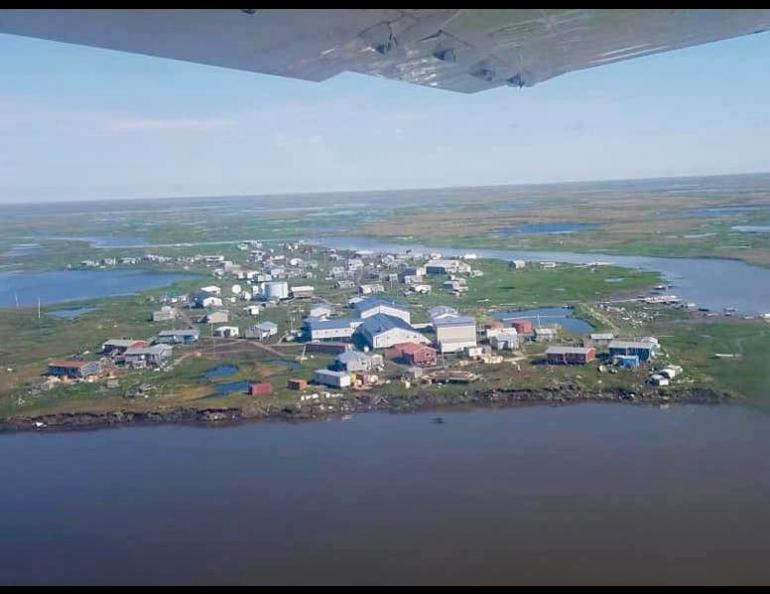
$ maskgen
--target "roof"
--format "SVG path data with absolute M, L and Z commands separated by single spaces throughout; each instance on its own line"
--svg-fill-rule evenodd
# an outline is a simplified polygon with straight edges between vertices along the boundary
M 550 346 L 546 351 L 546 355 L 553 354 L 561 355 L 564 354 L 586 354 L 589 352 L 596 350 L 592 347 L 585 347 L 563 346 Z
M 395 345 L 391 348 L 398 350 L 402 353 L 408 353 L 413 354 L 427 350 L 435 352 L 435 349 L 427 345 L 420 344 L 414 343 L 400 343 Z
M 266 330 L 277 329 L 278 325 L 272 322 L 268 321 L 267 321 L 255 325 L 255 328 Z
M 355 361 L 366 361 L 371 358 L 366 354 L 360 351 L 352 351 L 347 351 L 340 354 L 336 357 L 336 360 L 342 363 L 347 363 Z
M 614 338 L 614 334 L 612 333 L 591 333 L 590 338 L 594 340 L 613 340 Z
M 458 316 L 459 314 L 458 310 L 449 306 L 439 305 L 430 308 L 427 313 L 430 318 L 434 318 L 444 316 Z
M 659 346 L 655 343 L 644 341 L 620 340 L 614 340 L 609 343 L 609 349 L 615 348 L 624 349 L 643 349 L 650 350 L 654 349 Z
M 384 306 L 409 312 L 409 308 L 403 304 L 398 302 L 379 298 L 367 298 L 354 303 L 353 308 L 359 312 L 368 310 L 380 306 Z
M 94 361 L 87 361 L 72 359 L 56 359 L 48 363 L 49 368 L 50 367 L 77 368 L 81 368 L 88 364 Z
M 194 328 L 195 329 L 175 329 L 163 330 L 158 333 L 158 336 L 199 336 L 200 332 L 199 330 Z
M 350 328 L 353 321 L 349 318 L 336 318 L 325 320 L 323 319 L 313 318 L 311 319 L 306 319 L 305 322 L 307 326 L 311 331 L 322 330 L 345 329 Z
M 401 329 L 415 331 L 412 326 L 400 318 L 395 317 L 384 314 L 376 314 L 363 321 L 361 327 L 366 332 L 372 336 L 386 332 L 393 329 Z
M 127 348 L 138 343 L 147 344 L 146 341 L 139 340 L 133 339 L 112 339 L 104 342 L 102 346 L 109 346 L 119 348 Z
M 433 322 L 437 327 L 440 326 L 444 327 L 447 326 L 466 326 L 475 325 L 476 321 L 473 317 L 467 316 L 455 316 L 457 317 L 452 317 L 437 319 Z
M 318 375 L 323 375 L 337 377 L 345 377 L 350 375 L 346 372 L 342 371 L 338 371 L 326 369 L 317 369 L 314 373 Z
M 157 355 L 173 350 L 172 346 L 164 344 L 157 344 L 152 346 L 132 347 L 126 350 L 125 355 L 127 356 Z

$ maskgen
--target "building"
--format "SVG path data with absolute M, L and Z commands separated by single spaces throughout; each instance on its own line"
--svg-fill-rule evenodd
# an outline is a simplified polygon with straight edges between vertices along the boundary
M 102 344 L 101 352 L 106 355 L 115 356 L 121 355 L 129 348 L 133 346 L 148 346 L 146 341 L 131 339 L 111 339 Z
M 147 347 L 128 348 L 124 354 L 124 362 L 129 365 L 135 367 L 143 367 L 148 366 L 159 367 L 171 360 L 173 353 L 173 347 L 166 344 L 157 344 Z
M 400 343 L 413 342 L 426 344 L 429 342 L 427 338 L 412 328 L 410 324 L 401 318 L 382 314 L 376 314 L 364 319 L 356 331 L 363 341 L 370 347 L 375 349 L 388 348 Z
M 289 286 L 287 282 L 283 281 L 273 281 L 271 282 L 266 282 L 264 286 L 264 294 L 267 299 L 275 298 L 281 300 L 289 298 Z
M 249 395 L 254 396 L 270 394 L 273 392 L 273 387 L 271 383 L 267 382 L 262 382 L 258 383 L 254 383 L 249 385 L 249 389 L 248 391 Z
M 363 319 L 376 315 L 381 314 L 403 320 L 407 324 L 411 323 L 410 313 L 407 307 L 397 302 L 375 298 L 363 299 L 353 304 L 353 307 L 358 316 Z
M 614 334 L 610 333 L 590 333 L 588 342 L 589 342 L 591 346 L 600 347 L 607 347 L 614 338 Z
M 375 369 L 381 368 L 383 364 L 383 359 L 381 355 L 377 354 L 369 355 L 363 352 L 350 350 L 342 353 L 335 358 L 334 369 L 341 371 L 354 372 L 369 372 Z
M 100 374 L 102 370 L 100 361 L 87 361 L 72 359 L 59 359 L 48 362 L 48 374 L 52 376 L 62 378 L 64 377 L 74 379 L 84 379 L 91 376 Z
M 366 296 L 373 295 L 384 292 L 385 289 L 383 283 L 371 283 L 367 284 L 363 284 L 359 285 L 358 289 L 359 295 Z
M 425 269 L 427 274 L 445 274 L 470 273 L 471 269 L 470 265 L 460 260 L 448 259 L 433 259 L 425 264 Z
M 313 382 L 316 383 L 333 387 L 340 388 L 350 387 L 352 382 L 350 374 L 346 372 L 326 369 L 319 369 L 314 372 L 313 378 Z
M 191 344 L 198 341 L 200 332 L 196 327 L 195 329 L 164 330 L 158 333 L 154 341 L 157 344 Z
M 390 348 L 385 354 L 390 358 L 414 366 L 432 366 L 436 364 L 437 358 L 437 351 L 433 348 L 424 344 L 410 343 L 397 344 Z
M 418 284 L 420 283 L 412 285 L 412 290 L 414 293 L 426 295 L 431 293 L 432 289 L 431 285 L 427 284 Z
M 526 267 L 526 261 L 517 259 L 509 262 L 509 268 L 516 269 L 514 270 L 523 269 Z
M 177 309 L 170 306 L 162 306 L 160 310 L 154 311 L 152 314 L 152 322 L 167 321 L 171 321 L 177 318 L 178 313 Z
M 596 349 L 592 347 L 552 346 L 546 350 L 546 359 L 549 364 L 586 364 L 596 358 Z
M 215 337 L 230 338 L 239 337 L 239 328 L 236 326 L 220 326 L 215 328 L 213 333 Z
M 645 362 L 650 360 L 656 356 L 659 350 L 659 344 L 650 340 L 639 341 L 617 340 L 613 340 L 608 345 L 610 356 L 613 357 L 620 355 L 635 355 L 639 357 L 640 362 Z
M 536 342 L 552 342 L 558 338 L 558 332 L 556 328 L 544 327 L 540 328 L 534 328 L 534 338 Z
M 314 286 L 304 285 L 302 286 L 297 286 L 291 287 L 290 291 L 293 298 L 298 299 L 310 298 L 314 296 L 314 290 L 315 292 Z
M 265 340 L 278 334 L 278 325 L 272 322 L 267 321 L 255 325 L 248 329 L 245 334 L 246 338 L 254 338 L 260 340 Z
M 307 380 L 303 379 L 296 378 L 292 378 L 288 380 L 287 385 L 288 389 L 295 390 L 302 390 L 306 388 L 308 384 Z
M 247 314 L 251 316 L 256 316 L 260 314 L 261 308 L 259 305 L 250 305 L 244 308 L 244 309 L 247 313 Z
M 434 323 L 436 334 L 436 342 L 441 353 L 450 353 L 460 351 L 467 347 L 476 346 L 476 323 L 474 318 L 467 316 L 459 316 L 455 317 L 448 317 L 437 320 Z
M 455 318 L 460 316 L 459 311 L 456 309 L 448 306 L 439 305 L 430 308 L 427 313 L 431 321 L 435 324 L 436 321 L 441 320 L 447 318 Z
M 204 323 L 212 324 L 225 323 L 229 322 L 229 313 L 224 310 L 216 310 L 218 311 L 213 311 L 205 315 L 203 319 Z
M 490 339 L 490 344 L 494 350 L 515 350 L 519 348 L 519 336 L 515 329 L 512 328 L 507 331 L 496 333 Z
M 524 318 L 507 318 L 503 320 L 504 324 L 505 324 L 515 329 L 519 335 L 531 335 L 533 332 L 533 325 L 531 320 Z
M 219 296 L 221 295 L 221 288 L 217 286 L 207 286 L 200 289 L 201 292 L 208 293 L 212 295 Z
M 311 340 L 333 340 L 350 339 L 353 335 L 356 329 L 363 321 L 350 318 L 333 318 L 328 320 L 320 319 L 306 319 L 304 323 L 305 334 Z
M 335 311 L 335 307 L 329 304 L 325 304 L 321 304 L 313 305 L 309 311 L 309 317 L 314 318 L 321 318 L 328 317 L 334 315 Z
M 192 294 L 190 301 L 190 305 L 193 307 L 202 308 L 217 307 L 221 307 L 223 303 L 221 298 L 216 295 L 203 291 Z

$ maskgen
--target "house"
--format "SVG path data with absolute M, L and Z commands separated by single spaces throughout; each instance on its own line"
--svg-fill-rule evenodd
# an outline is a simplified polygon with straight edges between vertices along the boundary
M 202 308 L 217 307 L 221 307 L 223 303 L 221 298 L 212 294 L 205 292 L 199 292 L 194 294 L 191 296 L 190 305 L 193 307 Z
M 313 382 L 320 384 L 338 388 L 343 388 L 351 386 L 352 380 L 350 374 L 346 372 L 326 369 L 319 369 L 314 372 L 313 378 Z
M 173 352 L 173 347 L 166 344 L 155 344 L 154 346 L 130 348 L 124 353 L 124 360 L 126 364 L 135 367 L 143 367 L 147 366 L 160 367 L 171 359 Z
M 351 372 L 369 372 L 375 369 L 381 368 L 383 364 L 383 357 L 378 354 L 368 354 L 358 351 L 351 351 L 340 353 L 336 358 L 333 366 L 335 370 Z
M 426 295 L 431 293 L 432 289 L 431 285 L 427 284 L 415 284 L 411 286 L 414 293 Z
M 448 259 L 433 259 L 425 264 L 425 269 L 427 274 L 445 274 L 466 273 L 470 273 L 471 269 L 470 265 L 460 260 Z
M 153 342 L 157 344 L 190 344 L 198 342 L 200 333 L 196 327 L 195 329 L 164 330 L 158 333 Z
M 359 285 L 358 290 L 359 294 L 363 296 L 373 295 L 384 292 L 385 289 L 383 283 L 372 283 L 368 284 L 363 284 Z
M 260 314 L 261 308 L 259 305 L 250 305 L 244 308 L 244 309 L 247 313 L 247 314 L 251 316 L 256 316 Z
M 536 342 L 552 342 L 558 338 L 558 332 L 556 328 L 544 327 L 540 328 L 534 328 L 534 338 Z
M 368 346 L 375 349 L 388 348 L 397 344 L 407 342 L 413 342 L 426 344 L 429 342 L 427 338 L 412 328 L 410 324 L 401 318 L 378 313 L 364 319 L 362 324 L 355 331 Z
M 516 269 L 514 270 L 522 269 L 526 267 L 526 261 L 517 259 L 509 262 L 509 268 Z
M 213 332 L 214 336 L 218 337 L 227 338 L 233 338 L 239 336 L 239 328 L 235 326 L 220 326 L 215 328 Z
M 273 390 L 272 384 L 268 382 L 261 382 L 259 383 L 254 383 L 249 385 L 248 393 L 252 396 L 271 394 Z
M 310 298 L 314 296 L 314 286 L 304 285 L 302 286 L 297 286 L 291 287 L 290 291 L 293 298 L 298 299 Z
M 363 319 L 380 314 L 401 319 L 408 324 L 410 324 L 410 313 L 407 307 L 397 302 L 375 298 L 364 299 L 353 304 L 353 307 L 358 316 Z
M 459 316 L 455 317 L 446 317 L 434 321 L 434 325 L 436 333 L 436 342 L 441 353 L 450 353 L 460 351 L 468 347 L 476 345 L 476 323 L 474 318 L 467 316 Z
M 591 346 L 598 347 L 607 347 L 610 342 L 614 340 L 614 334 L 610 333 L 590 333 L 588 341 Z
M 178 315 L 178 311 L 174 308 L 170 306 L 162 306 L 160 310 L 154 311 L 152 314 L 152 322 L 167 321 L 171 321 L 175 319 Z
M 546 350 L 546 359 L 549 364 L 586 364 L 596 358 L 596 349 L 592 347 L 552 346 Z
M 385 354 L 391 359 L 394 359 L 408 365 L 414 365 L 424 367 L 428 367 L 436 364 L 437 355 L 435 349 L 423 344 L 417 344 L 413 342 L 407 342 L 395 345 L 387 350 Z
M 353 335 L 356 329 L 362 322 L 361 320 L 350 318 L 314 319 L 305 319 L 304 326 L 305 334 L 311 340 L 331 340 L 350 339 Z
M 662 386 L 667 386 L 670 384 L 670 380 L 668 377 L 661 374 L 654 374 L 650 377 L 650 381 L 653 385 Z
M 617 340 L 613 340 L 608 345 L 610 356 L 613 357 L 620 355 L 638 355 L 640 362 L 645 362 L 650 360 L 656 356 L 659 350 L 659 344 L 650 340 L 639 341 Z
M 255 338 L 259 340 L 265 340 L 278 334 L 278 325 L 272 322 L 266 321 L 251 327 L 246 333 L 246 338 Z
M 515 350 L 519 348 L 519 336 L 515 329 L 512 328 L 508 330 L 494 335 L 490 339 L 490 344 L 494 350 Z
M 223 310 L 216 310 L 218 311 L 213 311 L 205 315 L 203 319 L 204 323 L 214 324 L 221 323 L 227 323 L 229 319 L 229 315 L 227 311 Z
M 322 318 L 334 315 L 335 311 L 335 307 L 332 305 L 323 303 L 312 306 L 309 311 L 309 317 L 318 318 Z
M 503 320 L 503 322 L 516 330 L 519 335 L 531 335 L 533 331 L 533 325 L 531 320 L 524 318 L 517 319 L 515 318 L 507 318 Z
M 211 285 L 213 286 L 207 286 L 200 289 L 201 292 L 208 293 L 212 295 L 219 296 L 221 295 L 221 288 L 217 286 Z
M 149 344 L 145 341 L 132 339 L 111 339 L 102 344 L 101 352 L 106 355 L 115 356 L 122 355 L 129 348 L 133 346 L 146 346 Z
M 295 390 L 302 390 L 306 388 L 308 384 L 307 380 L 295 378 L 288 379 L 287 385 L 288 389 Z
M 449 318 L 455 318 L 460 316 L 460 315 L 457 309 L 447 306 L 440 305 L 432 307 L 428 311 L 428 316 L 434 324 L 438 320 Z
M 48 374 L 52 376 L 62 378 L 64 377 L 74 379 L 84 379 L 91 376 L 100 374 L 102 370 L 100 361 L 86 361 L 74 359 L 57 359 L 48 363 Z
M 266 299 L 276 298 L 280 300 L 289 299 L 289 286 L 287 282 L 283 281 L 274 281 L 264 283 L 264 295 Z

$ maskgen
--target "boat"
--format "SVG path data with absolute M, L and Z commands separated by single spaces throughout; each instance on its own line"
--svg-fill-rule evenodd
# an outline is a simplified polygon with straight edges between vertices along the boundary
M 443 417 L 435 417 L 430 420 L 435 424 L 443 424 L 444 422 L 444 421 Z

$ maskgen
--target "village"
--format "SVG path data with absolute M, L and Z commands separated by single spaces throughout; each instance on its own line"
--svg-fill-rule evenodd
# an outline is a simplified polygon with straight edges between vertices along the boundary
M 268 355 L 296 372 L 277 383 L 274 377 L 251 377 L 233 384 L 233 391 L 255 397 L 282 394 L 300 403 L 341 393 L 398 389 L 404 392 L 449 384 L 466 385 L 488 380 L 487 376 L 518 378 L 525 388 L 533 375 L 558 366 L 585 367 L 598 376 L 628 373 L 631 386 L 665 388 L 682 375 L 682 367 L 660 359 L 662 348 L 656 337 L 600 331 L 577 333 L 527 312 L 501 311 L 484 298 L 471 305 L 463 298 L 474 283 L 483 281 L 484 273 L 475 254 L 447 258 L 438 253 L 381 253 L 339 250 L 296 242 L 267 246 L 257 240 L 237 244 L 240 263 L 219 254 L 178 257 L 156 255 L 79 263 L 81 267 L 135 265 L 145 262 L 203 270 L 214 281 L 186 294 L 165 294 L 147 315 L 148 333 L 144 336 L 114 336 L 86 352 L 48 362 L 43 386 L 46 390 L 73 383 L 104 383 L 109 388 L 120 388 L 120 380 L 145 371 L 172 373 L 192 357 L 215 353 L 217 361 L 226 361 L 228 352 L 243 354 L 244 345 L 254 346 L 250 353 Z M 515 260 L 508 262 L 504 272 L 513 282 L 528 269 L 551 271 L 560 266 L 553 262 L 530 262 Z

